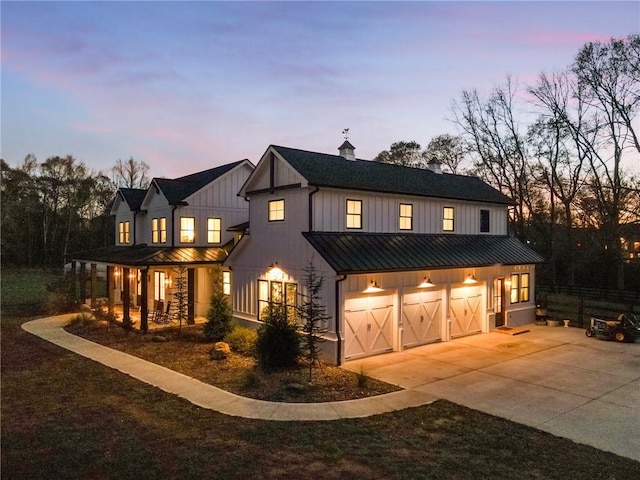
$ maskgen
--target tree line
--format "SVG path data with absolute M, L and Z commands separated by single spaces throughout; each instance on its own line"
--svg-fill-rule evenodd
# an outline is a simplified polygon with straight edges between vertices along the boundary
M 460 98 L 452 102 L 450 119 L 457 127 L 458 135 L 441 135 L 432 139 L 424 150 L 416 141 L 398 141 L 375 158 L 379 161 L 424 168 L 432 157 L 437 157 L 447 172 L 476 175 L 513 199 L 516 203 L 511 212 L 511 226 L 513 234 L 530 245 L 549 260 L 541 270 L 541 279 L 548 284 L 555 284 L 640 289 L 640 270 L 637 261 L 625 261 L 626 240 L 640 241 L 640 147 L 638 113 L 640 106 L 640 35 L 634 34 L 625 38 L 584 44 L 566 69 L 550 73 L 541 73 L 532 85 L 520 85 L 510 76 L 487 95 L 482 95 L 476 89 L 463 91 Z
M 4 159 L 0 160 L 1 174 L 1 200 L 2 206 L 0 214 L 1 242 L 1 266 L 40 267 L 62 267 L 68 254 L 73 252 L 106 246 L 114 244 L 114 228 L 110 210 L 117 187 L 145 188 L 149 185 L 148 166 L 131 158 L 127 160 L 117 160 L 108 175 L 100 171 L 94 171 L 70 155 L 50 157 L 40 163 L 34 155 L 28 154 L 20 165 L 12 168 Z

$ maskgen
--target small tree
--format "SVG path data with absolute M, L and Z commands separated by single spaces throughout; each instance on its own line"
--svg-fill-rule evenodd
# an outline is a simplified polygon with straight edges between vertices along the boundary
M 181 332 L 182 322 L 188 315 L 188 299 L 187 280 L 186 276 L 187 268 L 182 265 L 173 271 L 177 274 L 175 282 L 175 287 L 173 295 L 176 302 L 176 308 L 172 316 L 179 321 L 179 328 Z
M 313 364 L 320 365 L 320 345 L 324 340 L 323 336 L 327 330 L 325 326 L 331 317 L 326 314 L 326 306 L 321 304 L 321 299 L 320 292 L 322 288 L 324 277 L 311 261 L 305 269 L 305 280 L 306 294 L 302 295 L 303 300 L 302 304 L 298 307 L 298 316 L 303 321 L 302 330 L 302 347 L 307 361 L 309 365 L 309 382 L 312 382 Z
M 283 304 L 270 302 L 267 307 L 263 325 L 259 328 L 256 346 L 256 352 L 259 364 L 265 368 L 280 368 L 292 366 L 296 364 L 301 353 L 300 336 L 297 326 L 294 322 L 288 319 L 286 308 Z
M 223 291 L 221 270 L 217 267 L 214 271 L 212 291 L 210 302 L 210 307 L 207 313 L 207 321 L 204 328 L 204 334 L 207 339 L 211 341 L 222 341 L 226 335 L 230 333 L 233 329 L 233 325 L 232 312 L 225 295 Z

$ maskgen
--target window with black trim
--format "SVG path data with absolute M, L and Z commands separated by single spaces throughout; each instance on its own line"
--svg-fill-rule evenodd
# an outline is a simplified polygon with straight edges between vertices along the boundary
M 222 278 L 223 294 L 226 295 L 231 295 L 231 272 L 229 271 L 223 271 L 222 274 Z
M 529 273 L 522 273 L 520 280 L 520 302 L 528 302 L 530 299 L 530 286 L 529 282 L 530 278 Z
M 349 198 L 346 202 L 346 228 L 351 229 L 362 229 L 362 200 L 349 200 Z
M 510 288 L 510 304 L 520 303 L 520 281 L 519 283 L 520 278 L 519 274 L 512 274 L 510 279 L 511 283 Z
M 273 200 L 269 201 L 268 206 L 268 218 L 269 222 L 284 221 L 285 217 L 285 202 L 283 198 L 278 200 Z
M 402 202 L 399 206 L 399 230 L 413 230 L 412 220 L 413 204 L 402 204 Z
M 195 217 L 180 217 L 180 243 L 195 243 Z
M 166 217 L 159 218 L 152 218 L 152 243 L 166 243 Z
M 294 321 L 297 316 L 297 284 L 279 281 L 273 281 L 258 279 L 258 317 L 261 321 L 268 313 L 270 303 L 279 305 L 283 305 L 286 310 L 287 317 L 290 321 Z
M 443 207 L 443 231 L 454 231 L 454 207 Z
M 119 243 L 123 244 L 130 243 L 130 224 L 129 220 L 124 222 L 119 222 Z
M 481 209 L 480 212 L 480 232 L 482 233 L 486 233 L 490 232 L 490 211 L 485 209 Z

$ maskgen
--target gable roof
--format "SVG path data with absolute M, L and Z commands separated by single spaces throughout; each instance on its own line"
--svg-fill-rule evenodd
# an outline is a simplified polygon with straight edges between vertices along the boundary
M 147 191 L 146 189 L 128 188 L 119 188 L 118 193 L 121 197 L 129 206 L 132 211 L 139 211 Z
M 461 267 L 481 267 L 499 264 L 506 265 L 535 264 L 545 261 L 542 257 L 513 237 L 488 235 L 400 234 L 359 233 L 330 233 L 304 232 L 303 235 L 338 274 L 387 272 L 394 271 L 430 270 Z
M 508 197 L 476 177 L 442 173 L 438 174 L 429 170 L 401 166 L 374 161 L 360 160 L 348 160 L 340 156 L 306 151 L 282 146 L 271 145 L 270 147 L 306 179 L 310 185 L 347 189 L 463 200 L 513 205 L 515 203 Z
M 170 205 L 174 205 L 183 204 L 186 198 L 239 165 L 244 162 L 248 162 L 248 159 L 239 161 L 173 179 L 159 178 L 154 178 L 152 182 L 164 195 L 167 199 Z

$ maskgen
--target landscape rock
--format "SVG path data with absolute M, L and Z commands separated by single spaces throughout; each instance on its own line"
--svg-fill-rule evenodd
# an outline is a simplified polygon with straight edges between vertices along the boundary
M 210 351 L 209 355 L 211 360 L 222 360 L 226 359 L 231 352 L 230 348 L 228 344 L 224 342 L 216 342 L 213 347 Z

